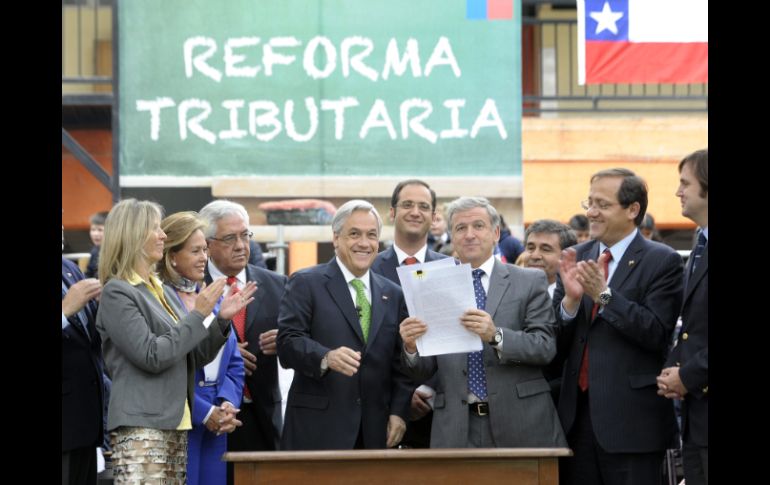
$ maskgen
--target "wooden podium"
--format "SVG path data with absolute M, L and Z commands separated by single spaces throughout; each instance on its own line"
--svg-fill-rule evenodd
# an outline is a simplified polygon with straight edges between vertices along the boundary
M 558 457 L 572 456 L 569 448 L 488 448 L 484 449 L 412 449 L 269 452 L 227 452 L 222 459 L 234 463 L 235 485 L 278 484 L 306 484 L 315 485 L 338 484 L 456 484 L 485 483 L 514 483 L 518 485 L 541 484 L 558 485 Z

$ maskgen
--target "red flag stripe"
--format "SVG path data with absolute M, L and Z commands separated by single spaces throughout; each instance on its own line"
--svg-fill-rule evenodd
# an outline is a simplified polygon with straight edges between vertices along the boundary
M 666 83 L 683 84 L 708 82 L 708 43 L 641 43 L 598 41 L 587 41 L 585 45 L 585 78 L 587 84 L 612 83 Z

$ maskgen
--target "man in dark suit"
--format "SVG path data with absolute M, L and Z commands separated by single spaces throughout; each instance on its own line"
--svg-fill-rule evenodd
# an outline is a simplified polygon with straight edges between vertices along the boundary
M 376 210 L 368 201 L 351 200 L 341 206 L 332 220 L 333 240 L 336 257 L 329 262 L 296 272 L 291 277 L 280 309 L 278 344 L 279 357 L 286 366 L 295 369 L 295 377 L 289 392 L 281 447 L 288 450 L 385 448 L 396 446 L 403 436 L 412 389 L 406 376 L 400 372 L 399 357 L 401 342 L 398 333 L 398 323 L 408 315 L 400 287 L 379 274 L 371 273 L 370 268 L 377 254 L 382 223 Z
M 62 257 L 62 454 L 62 484 L 96 484 L 97 470 L 96 448 L 102 446 L 104 438 L 104 387 L 103 376 L 104 366 L 101 348 L 101 340 L 95 326 L 97 306 L 95 300 L 101 293 L 102 286 L 96 278 L 86 279 L 76 265 Z
M 567 225 L 555 220 L 545 219 L 540 219 L 535 221 L 527 227 L 524 240 L 526 257 L 523 266 L 530 268 L 537 268 L 545 271 L 548 282 L 548 291 L 551 299 L 555 290 L 560 258 L 563 250 L 577 244 L 575 232 Z M 544 371 L 546 378 L 549 382 L 554 403 L 558 405 L 558 400 L 561 384 L 563 366 L 566 354 L 565 349 L 557 348 L 557 355 Z
M 682 450 L 685 481 L 689 485 L 708 484 L 708 149 L 693 152 L 679 163 L 680 183 L 676 194 L 681 200 L 682 214 L 695 222 L 700 228 L 698 241 L 692 252 L 684 273 L 685 289 L 681 312 L 682 326 L 678 339 L 658 379 L 658 393 L 670 399 L 682 399 Z
M 554 307 L 568 351 L 558 408 L 560 417 L 575 457 L 561 460 L 561 476 L 564 484 L 659 484 L 661 466 L 665 450 L 670 446 L 676 427 L 672 405 L 656 394 L 655 378 L 662 366 L 682 299 L 682 259 L 671 247 L 644 239 L 637 229 L 647 208 L 647 187 L 643 180 L 628 169 L 608 169 L 592 175 L 588 199 L 582 203 L 588 217 L 591 240 L 564 251 L 560 265 L 560 275 L 554 295 Z
M 237 315 L 233 319 L 246 374 L 243 400 L 238 417 L 244 424 L 228 436 L 228 451 L 269 451 L 278 449 L 282 424 L 281 417 L 281 396 L 278 381 L 278 368 L 276 344 L 278 307 L 285 288 L 286 277 L 259 267 L 247 264 L 250 254 L 249 243 L 250 237 L 248 213 L 242 205 L 226 200 L 215 200 L 201 209 L 200 214 L 209 224 L 206 230 L 209 254 L 206 276 L 206 283 L 225 275 L 232 290 L 243 288 L 249 280 L 258 284 L 253 301 L 247 306 L 244 321 L 245 331 L 236 322 Z M 231 465 L 228 465 L 228 480 L 231 475 Z
M 427 237 L 435 213 L 436 195 L 426 182 L 415 179 L 401 181 L 394 190 L 391 199 L 390 218 L 394 225 L 394 243 L 391 247 L 379 254 L 372 265 L 372 271 L 382 275 L 394 282 L 399 284 L 396 268 L 401 265 L 417 262 L 422 263 L 448 257 L 427 249 Z M 411 260 L 407 262 L 408 257 L 417 259 Z
M 378 254 L 371 270 L 400 285 L 396 269 L 402 265 L 428 262 L 448 257 L 428 249 L 427 238 L 435 215 L 436 203 L 436 195 L 426 182 L 416 179 L 401 181 L 395 188 L 391 198 L 390 218 L 394 225 L 394 243 L 390 248 Z M 432 410 L 428 401 L 435 392 L 435 380 L 425 383 L 432 389 L 413 390 L 410 412 L 410 419 L 407 424 L 407 430 L 401 445 L 416 448 L 428 448 L 430 441 Z
M 471 264 L 477 307 L 466 311 L 460 318 L 460 324 L 481 338 L 482 351 L 421 357 L 417 352 L 416 339 L 428 332 L 427 324 L 416 317 L 409 317 L 400 324 L 400 331 L 404 343 L 403 364 L 413 378 L 420 379 L 436 375 L 438 380 L 430 444 L 432 448 L 489 447 L 566 447 L 566 441 L 542 370 L 556 354 L 556 331 L 551 301 L 547 292 L 546 276 L 542 271 L 505 264 L 496 259 L 493 252 L 500 235 L 500 216 L 488 200 L 480 197 L 460 197 L 446 208 L 453 244 L 461 262 Z

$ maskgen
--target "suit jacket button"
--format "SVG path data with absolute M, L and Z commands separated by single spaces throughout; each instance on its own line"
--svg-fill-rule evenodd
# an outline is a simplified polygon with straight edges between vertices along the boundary
M 579 339 L 579 343 L 581 343 L 581 344 L 585 342 L 585 337 L 580 337 Z
M 205 383 L 204 381 L 199 381 L 198 385 L 200 386 L 198 387 L 204 387 Z
M 569 373 L 573 376 L 577 375 L 577 372 L 574 370 Z
M 687 340 L 688 338 L 688 332 L 687 334 L 686 332 L 682 334 L 682 340 Z
M 356 403 L 357 405 L 361 405 L 361 400 L 360 398 L 356 398 Z

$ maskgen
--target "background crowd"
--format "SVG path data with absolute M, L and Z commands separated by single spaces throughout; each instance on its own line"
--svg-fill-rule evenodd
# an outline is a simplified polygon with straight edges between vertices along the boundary
M 394 189 L 387 218 L 394 224 L 394 244 L 378 254 L 383 218 L 368 200 L 349 200 L 338 209 L 331 224 L 335 254 L 330 261 L 283 276 L 267 269 L 255 255 L 247 210 L 238 203 L 217 199 L 199 210 L 166 215 L 156 202 L 127 199 L 91 218 L 92 256 L 86 275 L 62 256 L 62 483 L 96 483 L 97 448 L 107 453 L 116 483 L 232 483 L 232 470 L 220 458 L 225 451 L 415 448 L 570 447 L 575 456 L 560 459 L 560 482 L 567 484 L 661 484 L 665 450 L 681 448 L 686 484 L 708 483 L 708 152 L 704 148 L 684 157 L 678 167 L 681 212 L 698 226 L 692 253 L 685 264 L 677 252 L 662 243 L 649 213 L 646 181 L 625 168 L 603 170 L 590 177 L 584 211 L 565 223 L 544 218 L 530 223 L 521 242 L 512 235 L 497 210 L 484 197 L 462 197 L 438 207 L 434 190 L 421 179 L 402 180 Z M 475 306 L 462 315 L 459 323 L 484 342 L 479 352 L 420 356 L 415 341 L 430 329 L 422 319 L 408 314 L 395 268 L 450 257 L 471 267 Z M 279 383 L 288 368 L 294 372 L 285 403 Z

